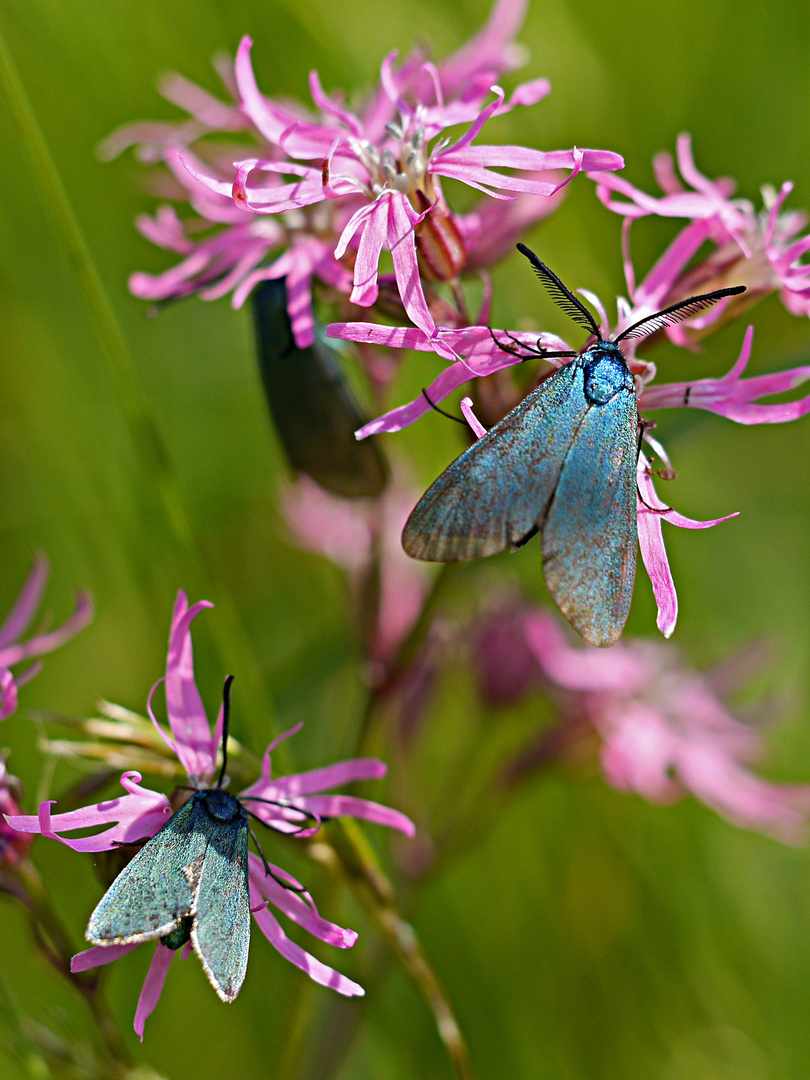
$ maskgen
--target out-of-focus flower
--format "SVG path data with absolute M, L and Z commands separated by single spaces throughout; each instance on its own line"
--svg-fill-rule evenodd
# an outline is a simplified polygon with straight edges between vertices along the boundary
M 271 742 L 263 757 L 260 778 L 238 796 L 249 801 L 251 813 L 274 831 L 301 836 L 313 835 L 324 818 L 348 815 L 413 834 L 413 824 L 405 815 L 365 799 L 324 793 L 341 784 L 384 776 L 386 765 L 374 759 L 356 759 L 285 777 L 272 778 L 270 754 L 280 741 L 299 730 L 300 725 Z M 190 624 L 200 611 L 213 605 L 204 600 L 190 607 L 182 590 L 174 608 L 165 677 L 155 684 L 149 697 L 148 711 L 166 743 L 178 757 L 192 783 L 201 791 L 211 786 L 215 774 L 217 753 L 222 738 L 223 710 L 211 727 L 194 679 Z M 52 801 L 41 804 L 37 816 L 11 816 L 7 824 L 23 833 L 40 833 L 83 852 L 105 851 L 153 837 L 173 813 L 168 796 L 141 786 L 139 772 L 125 772 L 121 779 L 126 795 L 78 810 L 51 816 Z M 348 996 L 363 994 L 361 986 L 322 963 L 289 939 L 270 909 L 270 904 L 322 941 L 346 949 L 354 944 L 357 934 L 322 919 L 308 893 L 285 871 L 270 864 L 273 877 L 267 874 L 260 856 L 248 853 L 251 910 L 263 934 L 282 955 L 318 982 Z M 156 1005 L 174 952 L 159 940 L 136 1009 L 135 1029 L 142 1039 L 145 1021 Z M 138 944 L 95 946 L 73 958 L 72 970 L 78 972 L 111 962 L 137 948 Z M 164 683 L 170 735 L 157 723 L 151 708 L 151 699 L 159 683 Z M 69 838 L 61 834 L 105 825 L 104 831 L 79 838 Z
M 86 626 L 93 616 L 92 603 L 88 594 L 81 592 L 77 596 L 75 613 L 62 626 L 55 630 L 35 635 L 23 643 L 19 640 L 32 622 L 40 603 L 49 572 L 47 560 L 41 556 L 36 561 L 13 608 L 0 628 L 0 719 L 6 718 L 16 710 L 18 702 L 18 688 L 32 679 L 41 669 L 41 662 L 34 663 L 19 675 L 13 675 L 10 668 L 24 660 L 44 655 L 58 648 Z
M 372 613 L 373 628 L 370 641 L 371 681 L 377 682 L 419 616 L 429 587 L 430 573 L 428 567 L 408 558 L 403 551 L 400 540 L 402 529 L 413 506 L 416 493 L 394 482 L 378 501 L 345 500 L 324 491 L 305 476 L 301 476 L 296 484 L 287 490 L 283 504 L 284 514 L 302 546 L 323 555 L 349 572 L 356 590 L 363 589 L 377 558 L 379 579 L 372 591 L 377 594 L 376 612 Z M 368 605 L 362 603 L 358 605 L 364 612 Z
M 417 51 L 396 66 L 394 53 L 382 63 L 380 85 L 357 114 L 323 90 L 316 73 L 310 75 L 310 90 L 318 115 L 262 95 L 251 67 L 249 38 L 240 43 L 233 71 L 235 106 L 224 105 L 176 76 L 168 84 L 168 96 L 191 112 L 191 120 L 175 125 L 133 125 L 112 135 L 104 149 L 107 157 L 136 142 L 147 159 L 165 161 L 199 218 L 184 226 L 173 210 L 162 206 L 154 219 L 139 218 L 139 229 L 154 243 L 185 256 L 181 264 L 160 276 L 134 275 L 129 285 L 137 295 L 158 301 L 198 291 L 207 300 L 231 292 L 238 307 L 259 281 L 285 275 L 300 295 L 290 315 L 297 344 L 303 348 L 312 342 L 311 280 L 314 276 L 363 307 L 378 301 L 378 263 L 383 246 L 391 251 L 400 301 L 414 323 L 430 333 L 435 325 L 421 280 L 455 280 L 464 269 L 480 269 L 504 250 L 491 239 L 498 232 L 504 239 L 550 212 L 557 203 L 550 198 L 580 169 L 606 171 L 622 167 L 621 156 L 605 151 L 579 150 L 544 152 L 520 146 L 479 145 L 476 140 L 487 120 L 520 105 L 534 105 L 551 91 L 546 79 L 520 84 L 508 99 L 494 81 L 517 62 L 520 52 L 512 40 L 522 21 L 526 3 L 498 0 L 486 28 L 453 57 L 437 67 Z M 455 216 L 442 193 L 441 180 L 449 176 L 503 203 L 502 226 L 492 206 Z M 195 144 L 219 125 L 226 131 L 249 130 L 255 144 L 246 155 Z M 467 124 L 467 131 L 454 142 L 442 137 L 445 129 Z M 202 241 L 193 235 L 210 225 L 224 227 Z M 517 211 L 507 208 L 514 198 L 520 204 Z
M 805 211 L 784 211 L 784 204 L 793 187 L 791 182 L 784 183 L 778 193 L 769 186 L 763 187 L 763 209 L 758 211 L 750 201 L 734 196 L 736 183 L 728 177 L 710 181 L 695 166 L 689 134 L 682 134 L 677 141 L 676 160 L 682 180 L 677 176 L 671 156 L 663 152 L 654 159 L 655 176 L 664 194 L 659 198 L 648 195 L 622 178 L 607 174 L 590 174 L 597 183 L 597 194 L 605 206 L 625 217 L 625 269 L 629 293 L 637 309 L 648 305 L 652 311 L 696 292 L 706 292 L 732 284 L 746 284 L 747 292 L 730 306 L 743 307 L 777 290 L 786 308 L 795 315 L 810 315 L 810 265 L 801 261 L 810 249 L 810 235 L 798 236 L 808 221 Z M 634 273 L 629 251 L 629 229 L 632 221 L 648 215 L 687 218 L 691 223 L 681 232 L 640 288 L 634 289 Z M 722 309 L 714 309 L 690 325 L 693 331 L 704 329 L 729 314 Z M 668 327 L 667 334 L 679 344 L 687 343 L 686 327 Z M 715 248 L 695 266 L 687 266 L 705 241 Z
M 19 816 L 20 808 L 19 801 L 22 797 L 22 788 L 19 780 L 8 773 L 5 759 L 0 755 L 0 879 L 2 879 L 2 870 L 13 867 L 25 856 L 33 841 L 33 837 L 19 832 L 7 824 L 7 817 Z
M 763 745 L 760 733 L 733 717 L 721 703 L 707 678 L 682 666 L 672 649 L 653 642 L 623 641 L 608 650 L 571 646 L 555 619 L 546 612 L 535 611 L 526 616 L 525 636 L 543 673 L 556 685 L 574 693 L 602 740 L 601 762 L 606 781 L 621 791 L 633 791 L 654 802 L 671 803 L 688 791 L 737 826 L 762 831 L 788 843 L 802 839 L 810 810 L 810 786 L 775 784 L 755 775 L 745 766 L 762 758 Z

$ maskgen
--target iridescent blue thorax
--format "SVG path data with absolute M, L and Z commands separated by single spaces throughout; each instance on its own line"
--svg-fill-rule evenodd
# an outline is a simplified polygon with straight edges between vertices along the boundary
M 201 802 L 209 816 L 217 822 L 229 823 L 241 816 L 246 817 L 245 811 L 235 797 L 228 792 L 217 788 L 195 792 L 193 799 Z
M 622 390 L 634 391 L 634 379 L 628 368 L 624 357 L 618 345 L 611 342 L 599 341 L 580 356 L 576 363 L 582 366 L 584 373 L 584 394 L 589 403 L 595 405 L 603 405 L 608 403 Z

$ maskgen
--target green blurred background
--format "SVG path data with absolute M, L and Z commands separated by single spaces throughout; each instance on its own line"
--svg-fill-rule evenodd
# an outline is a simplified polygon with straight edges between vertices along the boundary
M 26 706 L 88 716 L 101 696 L 138 710 L 163 667 L 170 611 L 178 586 L 218 604 L 194 625 L 199 681 L 207 701 L 215 702 L 226 669 L 236 673 L 233 731 L 254 750 L 301 718 L 308 724 L 286 753 L 286 766 L 320 765 L 351 751 L 361 701 L 344 584 L 336 568 L 291 546 L 275 494 L 285 469 L 266 417 L 253 355 L 249 312 L 191 298 L 150 318 L 125 287 L 130 271 L 166 269 L 170 258 L 137 236 L 132 218 L 156 205 L 132 156 L 101 165 L 94 148 L 113 128 L 131 119 L 179 117 L 154 91 L 155 77 L 172 68 L 219 94 L 209 58 L 251 34 L 258 80 L 265 93 L 306 97 L 307 71 L 317 67 L 325 87 L 358 90 L 374 81 L 382 56 L 426 39 L 440 58 L 460 46 L 487 18 L 485 0 L 416 2 L 203 0 L 2 0 L 0 25 L 90 251 L 137 378 L 129 387 L 113 377 L 94 317 L 45 206 L 4 105 L 0 110 L 0 338 L 1 612 L 10 607 L 37 549 L 52 560 L 47 606 L 63 619 L 75 588 L 89 588 L 98 606 L 94 624 L 52 658 L 22 697 L 23 712 L 2 726 L 11 768 L 26 784 L 30 806 L 77 775 L 61 765 L 53 778 L 35 747 L 39 732 Z M 599 777 L 558 773 L 533 783 L 478 846 L 423 892 L 412 917 L 468 1034 L 477 1077 L 625 1080 L 802 1080 L 810 1055 L 810 864 L 808 854 L 735 829 L 691 801 L 665 809 L 610 791 Z M 759 202 L 758 186 L 794 179 L 793 207 L 810 206 L 810 8 L 780 0 L 768 4 L 686 0 L 676 5 L 547 1 L 533 4 L 520 39 L 532 52 L 522 77 L 550 77 L 553 96 L 490 125 L 493 140 L 546 148 L 594 145 L 623 153 L 627 179 L 651 190 L 651 156 L 691 130 L 698 165 L 708 176 L 733 175 L 742 194 Z M 769 696 L 771 777 L 810 781 L 807 642 L 810 601 L 810 423 L 745 429 L 715 416 L 656 416 L 680 478 L 665 494 L 685 514 L 704 519 L 739 509 L 741 517 L 703 534 L 666 530 L 682 607 L 675 641 L 691 664 L 706 666 L 753 638 L 765 638 L 773 659 L 756 690 Z M 341 1080 L 419 1080 L 452 1075 L 428 1012 L 403 975 L 391 969 L 362 1002 L 338 1003 L 287 965 L 255 932 L 249 975 L 236 1004 L 220 1004 L 194 961 L 174 966 L 141 1048 L 130 1025 L 149 955 L 142 949 L 111 969 L 109 996 L 138 1058 L 172 1079 L 278 1076 L 294 1014 L 312 1020 L 298 1035 L 306 1053 L 320 1031 L 359 1013 L 363 1025 L 340 1074 Z M 622 289 L 618 218 L 604 210 L 583 178 L 557 214 L 527 239 L 566 281 L 611 297 Z M 18 908 L 1 900 L 0 970 L 15 1009 L 59 1030 L 83 1031 L 90 1023 L 81 1001 L 39 959 Z M 323 914 L 362 932 L 354 952 L 314 951 L 362 982 L 380 956 L 373 929 L 351 899 L 284 851 L 275 856 L 311 883 Z M 41 841 L 35 855 L 78 943 L 100 889 L 87 859 Z M 810 363 L 809 328 L 772 298 L 755 309 L 754 372 Z M 461 683 L 443 695 L 436 745 L 502 724 L 513 740 L 540 719 L 538 703 L 484 717 Z M 530 315 L 552 330 L 568 330 L 516 256 L 496 271 L 494 325 L 515 326 Z M 456 452 L 455 432 L 430 416 L 415 429 L 387 438 L 425 484 Z M 719 332 L 697 357 L 668 347 L 655 356 L 665 380 L 720 374 L 738 354 L 743 325 Z M 634 228 L 633 249 L 640 277 L 680 224 L 644 221 Z M 427 772 L 409 794 L 400 778 L 387 793 L 430 831 L 432 809 L 420 809 L 437 780 Z M 531 596 L 543 597 L 538 551 L 531 546 L 507 564 Z M 628 631 L 655 634 L 650 585 L 641 574 Z M 169 451 L 170 467 L 161 474 L 142 433 L 152 425 Z M 422 358 L 402 377 L 401 400 L 423 384 L 431 362 Z M 0 1045 L 0 1074 L 32 1076 Z M 437 753 L 424 747 L 426 770 Z

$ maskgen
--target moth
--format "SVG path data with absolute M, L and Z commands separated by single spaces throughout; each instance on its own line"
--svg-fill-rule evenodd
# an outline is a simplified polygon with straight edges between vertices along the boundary
M 117 877 L 91 915 L 85 939 L 98 946 L 137 944 L 156 939 L 176 951 L 190 941 L 212 986 L 223 1002 L 234 1001 L 245 979 L 250 937 L 250 896 L 248 866 L 249 813 L 238 798 L 221 788 L 225 776 L 231 677 L 227 677 L 223 697 L 222 767 L 215 787 L 195 790 L 189 799 L 135 855 Z M 262 855 L 266 873 L 273 873 Z M 285 888 L 293 887 L 272 875 Z
M 252 296 L 259 366 L 269 410 L 282 446 L 293 468 L 308 475 L 323 488 L 345 498 L 376 497 L 387 484 L 388 470 L 378 445 L 373 438 L 358 443 L 353 432 L 365 423 L 361 410 L 345 378 L 334 350 L 319 337 L 309 347 L 301 348 L 295 343 L 287 307 L 287 287 L 284 277 L 263 282 Z
M 401 543 L 412 558 L 437 562 L 465 561 L 517 548 L 541 532 L 544 577 L 552 597 L 571 624 L 591 644 L 605 647 L 614 644 L 622 633 L 630 607 L 636 567 L 636 470 L 640 440 L 635 381 L 620 347 L 622 341 L 645 336 L 687 318 L 725 297 L 745 292 L 743 285 L 687 298 L 633 324 L 611 340 L 604 339 L 591 312 L 527 246 L 517 245 L 553 299 L 593 340 L 583 352 L 551 352 L 538 347 L 534 353 L 545 358 L 572 357 L 549 376 L 514 409 L 446 469 L 416 505 L 405 526 Z

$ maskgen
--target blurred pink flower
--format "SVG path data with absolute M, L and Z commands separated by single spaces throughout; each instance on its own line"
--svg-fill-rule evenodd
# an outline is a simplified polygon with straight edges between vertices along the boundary
M 382 62 L 380 83 L 359 114 L 323 91 L 315 71 L 310 76 L 311 96 L 319 114 L 314 117 L 298 106 L 266 98 L 259 90 L 250 62 L 251 39 L 244 37 L 227 80 L 237 104 L 227 106 L 176 75 L 163 84 L 163 93 L 190 113 L 190 120 L 177 124 L 135 124 L 114 132 L 101 150 L 108 158 L 134 142 L 148 161 L 163 160 L 174 176 L 173 196 L 187 199 L 200 218 L 185 224 L 167 206 L 137 221 L 144 236 L 185 258 L 163 275 L 134 274 L 129 284 L 136 295 L 159 301 L 197 291 L 207 300 L 232 292 L 234 306 L 241 306 L 258 281 L 289 275 L 289 252 L 295 249 L 295 274 L 305 298 L 289 308 L 298 347 L 312 344 L 311 279 L 317 278 L 361 306 L 372 306 L 378 299 L 378 263 L 383 246 L 391 251 L 399 296 L 410 318 L 429 333 L 435 327 L 421 279 L 454 279 L 464 269 L 477 270 L 499 256 L 519 229 L 549 214 L 558 201 L 550 198 L 582 169 L 606 171 L 623 166 L 619 154 L 587 150 L 543 152 L 519 146 L 477 145 L 476 139 L 486 121 L 519 105 L 534 105 L 551 91 L 544 78 L 517 86 L 508 101 L 494 80 L 517 64 L 523 54 L 512 40 L 523 19 L 524 0 L 498 0 L 484 29 L 445 63 L 436 66 L 417 50 L 397 66 L 395 53 Z M 441 177 L 456 178 L 498 200 L 516 200 L 517 210 L 504 201 L 501 215 L 490 206 L 454 216 L 442 193 Z M 238 133 L 245 128 L 257 147 L 242 153 L 195 143 L 218 129 Z M 441 133 L 456 125 L 468 125 L 466 133 L 451 143 Z M 210 225 L 223 227 L 204 240 L 192 238 Z
M 296 484 L 288 488 L 283 501 L 283 513 L 302 546 L 324 556 L 349 572 L 357 589 L 361 585 L 375 558 L 379 558 L 379 598 L 371 651 L 372 665 L 385 668 L 419 617 L 430 585 L 430 568 L 406 557 L 399 539 L 417 494 L 394 481 L 378 500 L 346 500 L 326 492 L 303 474 Z M 371 671 L 371 679 L 376 682 L 378 673 Z
M 652 802 L 671 803 L 688 791 L 735 825 L 763 832 L 794 844 L 802 839 L 810 810 L 810 786 L 775 784 L 753 774 L 745 765 L 763 757 L 762 737 L 750 726 L 738 721 L 721 704 L 706 677 L 681 666 L 672 648 L 641 640 L 620 642 L 608 650 L 570 645 L 558 623 L 546 612 L 534 611 L 525 618 L 526 638 L 542 671 L 554 684 L 580 695 L 591 723 L 602 738 L 601 761 L 606 781 L 618 790 L 635 792 Z
M 651 197 L 622 178 L 605 173 L 589 174 L 597 183 L 597 194 L 605 206 L 625 217 L 625 269 L 629 293 L 637 309 L 649 305 L 652 311 L 696 292 L 706 292 L 733 283 L 747 286 L 746 294 L 732 303 L 742 307 L 777 290 L 786 308 L 795 315 L 810 315 L 810 265 L 800 260 L 810 249 L 810 235 L 797 235 L 808 223 L 804 211 L 783 211 L 784 204 L 794 185 L 786 181 L 778 193 L 768 186 L 762 188 L 764 208 L 758 212 L 749 200 L 733 197 L 737 185 L 730 178 L 708 179 L 695 166 L 689 134 L 678 137 L 676 157 L 682 180 L 677 176 L 670 154 L 658 154 L 653 167 L 664 196 Z M 646 215 L 686 218 L 691 222 L 676 239 L 643 284 L 636 291 L 629 249 L 630 222 Z M 724 311 L 716 307 L 690 326 L 701 329 L 723 318 Z M 704 242 L 713 244 L 711 253 L 692 267 L 688 264 Z M 672 340 L 683 345 L 687 340 L 684 327 L 671 327 L 666 331 Z
M 382 777 L 387 767 L 375 759 L 353 759 L 311 771 L 273 779 L 270 754 L 279 742 L 300 730 L 300 724 L 272 741 L 264 754 L 260 778 L 238 796 L 251 801 L 251 813 L 276 832 L 311 837 L 325 818 L 347 815 L 395 828 L 411 836 L 415 827 L 405 815 L 373 802 L 352 796 L 324 794 L 329 789 L 349 782 Z M 190 626 L 196 615 L 211 604 L 204 600 L 189 608 L 185 592 L 179 591 L 173 616 L 165 676 L 151 689 L 147 709 L 159 732 L 180 760 L 194 786 L 204 790 L 211 785 L 215 773 L 217 752 L 222 738 L 223 708 L 211 727 L 195 682 Z M 9 826 L 24 833 L 39 833 L 79 851 L 105 851 L 154 836 L 173 813 L 167 795 L 140 786 L 141 774 L 127 771 L 120 779 L 126 795 L 81 809 L 51 816 L 52 801 L 41 803 L 37 816 L 9 816 Z M 310 933 L 329 944 L 348 949 L 356 942 L 356 932 L 338 927 L 320 916 L 309 894 L 285 871 L 270 864 L 274 877 L 267 875 L 260 856 L 248 853 L 251 910 L 263 934 L 280 953 L 315 981 L 348 996 L 364 994 L 362 987 L 316 959 L 289 939 L 268 906 L 272 905 Z M 142 1040 L 145 1021 L 156 1005 L 174 952 L 159 940 L 137 1006 L 134 1027 Z M 72 970 L 76 972 L 107 964 L 135 949 L 140 943 L 121 945 L 95 946 L 73 958 Z M 150 701 L 159 684 L 164 683 L 170 734 L 154 718 Z M 103 831 L 71 840 L 61 833 L 106 825 Z M 292 888 L 284 888 L 277 879 L 287 882 Z
M 15 677 L 9 669 L 24 660 L 54 651 L 85 627 L 93 616 L 92 602 L 88 594 L 83 592 L 77 594 L 75 614 L 58 629 L 50 632 L 38 634 L 24 642 L 18 640 L 32 622 L 40 603 L 49 572 L 47 560 L 40 556 L 35 561 L 31 571 L 13 608 L 0 628 L 0 721 L 15 712 L 18 704 L 18 688 L 32 679 L 42 668 L 41 662 L 35 663 Z
M 19 832 L 7 824 L 7 818 L 20 814 L 19 801 L 22 797 L 21 785 L 18 779 L 8 773 L 5 758 L 0 755 L 0 881 L 2 881 L 2 869 L 14 867 L 25 856 L 34 838 Z

